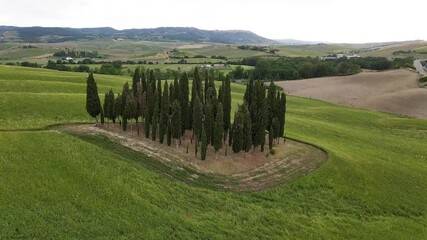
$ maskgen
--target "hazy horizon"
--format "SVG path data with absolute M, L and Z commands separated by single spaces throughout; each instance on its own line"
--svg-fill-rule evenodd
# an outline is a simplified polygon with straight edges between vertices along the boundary
M 424 23 L 416 17 L 422 14 L 421 9 L 427 8 L 427 1 L 409 0 L 404 4 L 391 2 L 383 3 L 364 0 L 353 2 L 344 2 L 336 0 L 326 0 L 321 2 L 312 0 L 286 1 L 280 2 L 269 0 L 262 1 L 248 0 L 218 0 L 214 2 L 204 2 L 192 0 L 176 1 L 159 0 L 154 2 L 144 2 L 133 0 L 126 0 L 114 4 L 98 0 L 88 2 L 81 0 L 74 1 L 52 0 L 47 0 L 42 3 L 28 0 L 20 0 L 3 2 L 0 11 L 0 25 L 26 27 L 34 26 L 53 27 L 87 28 L 100 27 L 111 27 L 118 30 L 136 28 L 179 27 L 192 27 L 208 30 L 246 30 L 270 39 L 292 39 L 330 43 L 364 43 L 421 40 L 427 40 L 427 32 L 423 31 Z

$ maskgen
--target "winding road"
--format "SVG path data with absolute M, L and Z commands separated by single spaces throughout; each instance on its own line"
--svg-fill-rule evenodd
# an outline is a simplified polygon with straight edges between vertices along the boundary
M 422 62 L 427 61 L 427 59 L 418 59 L 413 61 L 415 62 L 413 63 L 416 69 L 421 75 L 426 76 L 427 76 L 426 70 L 424 68 L 421 63 Z

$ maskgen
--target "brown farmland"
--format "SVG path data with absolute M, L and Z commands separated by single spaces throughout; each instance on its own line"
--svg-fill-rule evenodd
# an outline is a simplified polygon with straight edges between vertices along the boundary
M 427 118 L 427 89 L 420 88 L 418 84 L 419 75 L 409 70 L 400 69 L 391 71 L 377 72 L 364 72 L 351 76 L 329 77 L 309 79 L 294 81 L 285 81 L 277 82 L 278 85 L 284 88 L 287 94 L 297 96 L 323 100 L 342 105 L 368 109 L 405 115 L 421 118 Z

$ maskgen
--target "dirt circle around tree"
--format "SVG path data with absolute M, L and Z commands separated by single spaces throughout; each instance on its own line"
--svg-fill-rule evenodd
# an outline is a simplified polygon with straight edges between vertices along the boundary
M 71 125 L 64 128 L 65 131 L 77 134 L 100 134 L 115 142 L 131 149 L 137 151 L 154 158 L 166 165 L 173 166 L 174 169 L 182 167 L 189 167 L 203 174 L 210 174 L 213 176 L 228 180 L 218 184 L 220 187 L 240 191 L 245 191 L 249 190 L 254 191 L 261 190 L 275 186 L 282 183 L 288 183 L 308 174 L 317 169 L 327 160 L 328 156 L 326 152 L 315 146 L 294 140 L 288 139 L 285 141 L 282 139 L 273 146 L 274 154 L 269 153 L 268 144 L 265 147 L 265 151 L 261 152 L 259 148 L 246 152 L 233 153 L 228 144 L 224 143 L 223 148 L 216 154 L 212 146 L 208 146 L 207 155 L 206 159 L 202 161 L 200 158 L 200 152 L 195 156 L 195 144 L 191 140 L 191 132 L 187 130 L 179 143 L 172 140 L 171 146 L 167 146 L 165 142 L 162 145 L 158 140 L 154 141 L 143 136 L 142 128 L 139 136 L 135 124 L 129 125 L 127 131 L 123 132 L 120 125 L 106 124 L 102 125 Z M 197 179 L 199 177 L 192 174 L 191 178 Z

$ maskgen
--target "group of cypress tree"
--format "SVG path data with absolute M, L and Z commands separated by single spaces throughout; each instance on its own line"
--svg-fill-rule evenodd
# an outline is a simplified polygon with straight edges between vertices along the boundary
M 248 152 L 252 148 L 254 151 L 258 146 L 263 153 L 264 149 L 266 136 L 268 132 L 269 146 L 270 151 L 273 147 L 274 142 L 278 143 L 280 138 L 284 137 L 285 125 L 286 101 L 286 94 L 278 90 L 273 81 L 271 81 L 266 94 L 266 88 L 263 81 L 259 81 L 249 80 L 244 97 L 244 103 L 240 105 L 234 116 L 234 120 L 229 137 L 229 143 L 234 153 L 242 151 Z
M 222 148 L 229 135 L 229 145 L 235 153 L 243 150 L 247 152 L 252 148 L 260 147 L 263 152 L 267 130 L 271 139 L 270 148 L 272 147 L 273 140 L 283 136 L 286 106 L 286 95 L 278 91 L 272 82 L 267 93 L 263 82 L 250 80 L 248 84 L 243 103 L 235 114 L 234 123 L 231 125 L 231 93 L 230 78 L 220 76 L 221 85 L 217 93 L 214 77 L 206 71 L 201 71 L 196 67 L 191 74 L 193 77 L 190 100 L 189 73 L 185 72 L 174 78 L 173 82 L 165 81 L 163 86 L 160 79 L 156 77 L 152 70 L 146 71 L 136 68 L 132 80 L 132 89 L 128 83 L 124 84 L 122 92 L 116 96 L 112 90 L 106 93 L 103 108 L 101 106 L 95 81 L 91 72 L 87 81 L 87 97 L 86 108 L 89 114 L 97 120 L 97 116 L 101 114 L 101 122 L 106 118 L 108 122 L 119 123 L 122 127 L 123 131 L 127 131 L 129 121 L 135 120 L 138 135 L 140 135 L 140 125 L 143 126 L 144 137 L 171 145 L 173 139 L 177 148 L 180 144 L 186 130 L 191 130 L 191 141 L 195 146 L 195 155 L 197 156 L 200 148 L 200 158 L 204 161 L 209 144 L 213 147 L 216 154 Z M 227 154 L 227 145 L 225 145 L 225 154 Z

